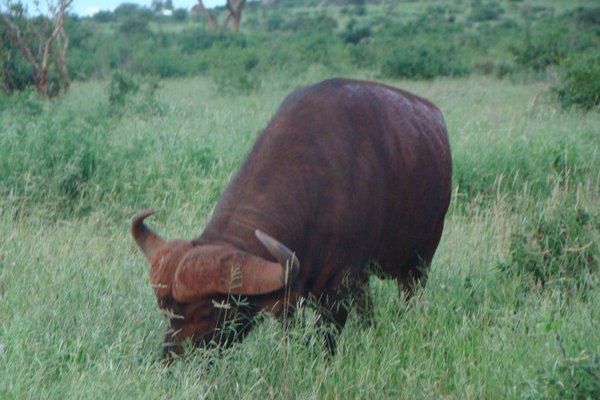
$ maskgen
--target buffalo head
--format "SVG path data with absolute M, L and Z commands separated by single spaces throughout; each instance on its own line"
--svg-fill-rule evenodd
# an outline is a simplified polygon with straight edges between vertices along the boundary
M 229 303 L 230 297 L 245 298 L 264 295 L 284 289 L 288 283 L 292 282 L 299 272 L 299 262 L 296 256 L 286 247 L 275 239 L 259 230 L 255 231 L 256 237 L 279 262 L 272 262 L 240 250 L 227 243 L 216 243 L 197 245 L 183 239 L 165 240 L 148 228 L 143 221 L 154 212 L 147 210 L 135 215 L 131 222 L 131 234 L 151 264 L 150 281 L 156 294 L 159 306 L 169 318 L 170 329 L 165 339 L 165 352 L 180 354 L 186 341 L 196 346 L 205 346 L 211 344 L 226 344 L 243 334 L 248 329 L 251 307 L 241 312 L 238 307 Z

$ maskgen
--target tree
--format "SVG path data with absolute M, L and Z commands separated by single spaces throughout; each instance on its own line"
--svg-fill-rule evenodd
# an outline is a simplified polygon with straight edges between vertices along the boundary
M 238 32 L 241 22 L 243 8 L 247 0 L 227 0 L 226 7 L 229 13 L 225 22 L 225 26 L 229 21 L 232 31 Z M 208 9 L 204 5 L 202 0 L 198 0 L 198 3 L 191 10 L 191 14 L 201 12 L 206 18 L 209 26 L 211 30 L 216 31 L 218 28 L 218 24 L 216 19 Z
M 5 2 L 6 12 L 0 7 L 0 21 L 6 28 L 7 35 L 11 42 L 29 63 L 32 69 L 32 77 L 40 94 L 45 97 L 49 97 L 48 86 L 48 77 L 51 61 L 57 70 L 56 72 L 59 78 L 60 90 L 67 91 L 70 85 L 67 62 L 67 52 L 69 44 L 69 39 L 64 28 L 66 13 L 74 0 L 58 0 L 54 1 L 48 0 L 47 5 L 48 11 L 46 16 L 41 15 L 32 20 L 26 18 L 24 8 L 20 2 Z M 25 36 L 24 29 L 31 33 Z
M 242 10 L 247 0 L 227 0 L 226 6 L 229 12 L 227 19 L 230 20 L 232 30 L 238 33 L 242 15 Z
M 153 12 L 157 13 L 157 14 L 162 12 L 165 7 L 164 6 L 164 2 L 161 0 L 153 0 L 151 4 L 151 8 Z

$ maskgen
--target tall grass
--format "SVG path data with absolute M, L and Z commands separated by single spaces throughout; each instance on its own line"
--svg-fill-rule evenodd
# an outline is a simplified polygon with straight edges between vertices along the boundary
M 338 355 L 327 357 L 309 307 L 285 333 L 279 322 L 265 316 L 245 341 L 225 351 L 190 350 L 185 359 L 168 365 L 161 361 L 161 341 L 167 326 L 158 311 L 147 277 L 148 266 L 128 235 L 128 219 L 135 210 L 151 206 L 159 212 L 154 223 L 164 236 L 192 238 L 200 232 L 223 188 L 284 96 L 293 88 L 325 77 L 326 70 L 312 69 L 295 78 L 264 81 L 256 91 L 232 95 L 203 78 L 164 82 L 151 96 L 131 94 L 118 112 L 108 103 L 107 82 L 77 83 L 65 100 L 42 104 L 27 96 L 1 113 L 0 137 L 0 398 L 473 398 L 598 398 L 600 366 L 600 301 L 598 275 L 599 248 L 600 116 L 595 111 L 562 110 L 548 97 L 546 84 L 511 84 L 487 78 L 449 79 L 427 82 L 388 81 L 433 100 L 444 112 L 450 133 L 454 162 L 455 197 L 427 287 L 410 307 L 399 300 L 393 283 L 374 279 L 369 284 L 374 297 L 375 324 L 366 329 L 353 314 L 339 339 Z M 539 265 L 573 266 L 572 250 L 585 246 L 586 267 L 576 271 L 576 278 L 550 268 L 543 284 L 527 266 L 532 256 Z M 528 238 L 530 246 L 520 253 L 514 250 L 518 234 Z M 576 221 L 578 210 L 586 211 L 586 223 Z M 569 241 L 555 241 L 566 228 Z M 544 253 L 543 243 L 559 247 Z M 582 279 L 586 284 L 563 284 Z

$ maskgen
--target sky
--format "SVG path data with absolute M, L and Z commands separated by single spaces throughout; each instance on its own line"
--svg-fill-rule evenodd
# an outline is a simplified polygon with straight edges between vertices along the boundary
M 81 16 L 90 16 L 101 10 L 114 10 L 119 4 L 126 3 L 134 3 L 143 6 L 150 7 L 152 0 L 74 0 L 73 4 L 70 11 Z M 197 0 L 172 0 L 173 2 L 174 8 L 184 8 L 188 10 L 195 4 L 197 3 Z M 225 4 L 225 0 L 203 0 L 204 5 L 208 8 Z M 35 13 L 34 0 L 23 0 L 22 2 L 27 5 L 29 13 L 31 14 Z M 39 4 L 44 4 L 45 0 L 41 0 Z

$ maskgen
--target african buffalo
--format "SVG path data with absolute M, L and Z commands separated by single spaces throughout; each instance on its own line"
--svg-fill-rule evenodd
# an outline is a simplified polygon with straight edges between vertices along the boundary
M 300 298 L 313 297 L 326 318 L 342 329 L 349 309 L 338 305 L 350 295 L 368 302 L 368 297 L 359 295 L 370 273 L 397 280 L 399 291 L 409 294 L 416 283 L 424 283 L 427 271 L 440 240 L 451 195 L 451 157 L 446 128 L 441 112 L 428 100 L 380 83 L 345 79 L 330 79 L 296 91 L 287 97 L 257 141 L 243 164 L 222 195 L 208 224 L 200 236 L 190 241 L 180 239 L 165 241 L 146 226 L 144 221 L 153 211 L 143 211 L 132 218 L 131 233 L 151 264 L 150 279 L 160 306 L 170 318 L 170 329 L 165 340 L 166 351 L 180 353 L 186 339 L 194 345 L 227 344 L 244 336 L 252 327 L 253 316 L 261 309 L 281 317 Z M 221 328 L 232 322 L 235 329 L 228 333 Z M 367 307 L 362 300 L 357 306 Z

